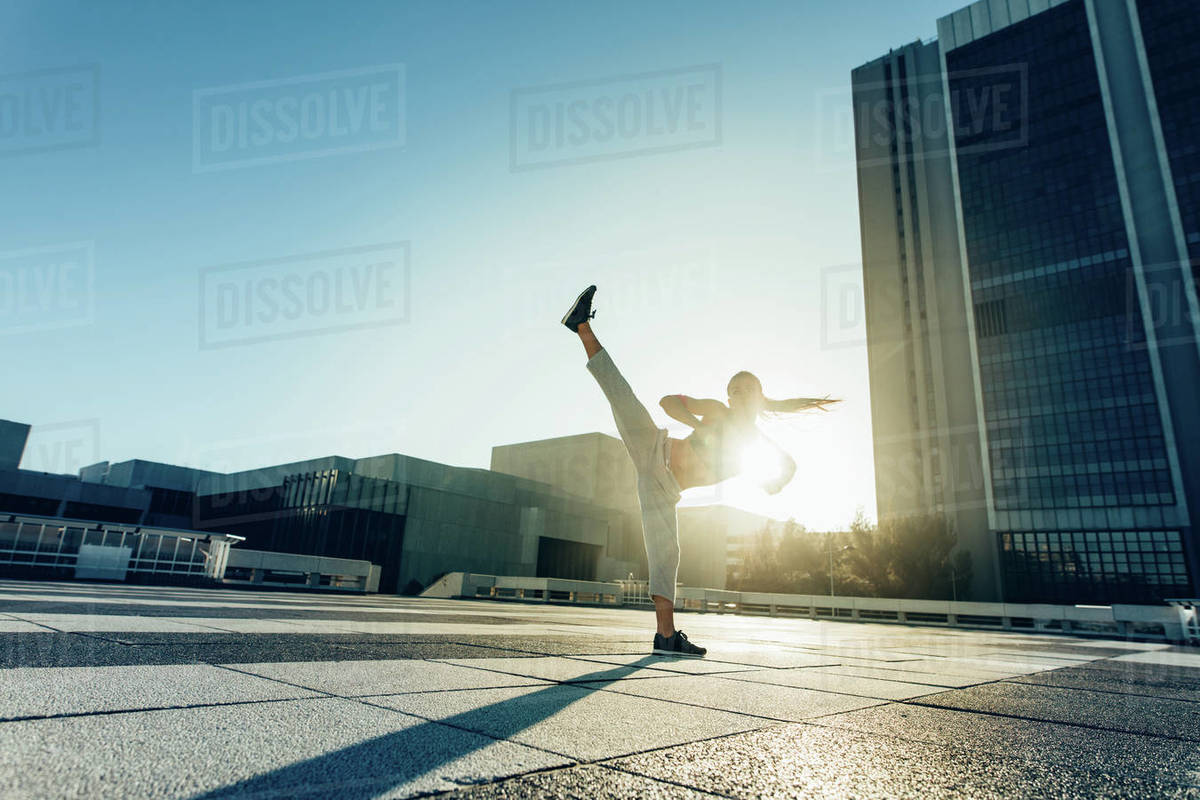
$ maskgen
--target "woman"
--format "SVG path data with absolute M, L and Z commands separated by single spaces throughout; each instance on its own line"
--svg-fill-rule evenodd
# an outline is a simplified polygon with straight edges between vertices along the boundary
M 773 449 L 783 461 L 782 473 L 762 483 L 765 490 L 774 495 L 790 481 L 796 462 L 763 437 L 754 423 L 764 411 L 786 412 L 819 407 L 838 401 L 825 398 L 766 399 L 759 380 L 749 372 L 738 372 L 728 383 L 728 405 L 715 400 L 673 395 L 662 398 L 660 405 L 668 415 L 696 429 L 685 439 L 672 438 L 654 423 L 591 330 L 593 285 L 583 291 L 561 321 L 581 338 L 588 358 L 587 366 L 610 402 L 617 428 L 635 466 L 649 572 L 649 591 L 655 606 L 657 621 L 652 653 L 701 657 L 708 651 L 690 642 L 684 633 L 674 628 L 673 614 L 679 557 L 676 506 L 684 489 L 717 483 L 741 472 L 743 449 L 759 442 Z

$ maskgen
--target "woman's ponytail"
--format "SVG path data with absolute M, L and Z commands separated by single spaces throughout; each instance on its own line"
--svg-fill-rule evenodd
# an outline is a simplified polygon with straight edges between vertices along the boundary
M 764 411 L 776 414 L 794 413 L 814 409 L 827 410 L 822 407 L 826 404 L 840 402 L 840 399 L 827 397 L 821 398 L 797 398 L 775 399 L 769 398 L 764 395 Z

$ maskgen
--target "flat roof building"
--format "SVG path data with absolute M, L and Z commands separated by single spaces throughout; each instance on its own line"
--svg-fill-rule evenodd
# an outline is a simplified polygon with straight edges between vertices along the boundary
M 600 434 L 586 435 L 497 447 L 492 470 L 456 467 L 397 454 L 356 459 L 331 456 L 226 474 L 137 459 L 118 463 L 101 462 L 81 468 L 78 476 L 0 469 L 0 513 L 31 514 L 243 536 L 246 549 L 367 561 L 380 565 L 380 592 L 417 591 L 448 571 L 606 581 L 646 577 L 646 559 L 631 463 L 620 440 Z M 705 509 L 682 512 L 680 582 L 723 589 L 726 575 L 726 525 Z

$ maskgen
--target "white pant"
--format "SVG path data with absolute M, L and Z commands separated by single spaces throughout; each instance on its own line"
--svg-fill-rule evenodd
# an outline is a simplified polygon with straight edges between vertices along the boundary
M 677 526 L 676 506 L 681 496 L 680 487 L 668 467 L 669 455 L 668 431 L 656 427 L 647 410 L 637 398 L 605 350 L 601 350 L 586 363 L 609 401 L 618 430 L 633 462 L 637 475 L 637 486 L 649 572 L 649 594 L 661 596 L 674 603 L 680 553 Z

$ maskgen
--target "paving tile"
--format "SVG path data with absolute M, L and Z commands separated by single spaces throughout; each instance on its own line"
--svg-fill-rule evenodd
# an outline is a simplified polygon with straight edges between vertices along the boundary
M 1141 680 L 1150 681 L 1163 681 L 1196 688 L 1200 693 L 1200 671 L 1192 667 L 1160 664 L 1153 664 L 1107 659 L 1089 663 L 1072 669 L 1071 672 L 1089 671 L 1099 675 L 1109 676 L 1116 680 L 1131 681 Z
M 534 635 L 545 629 L 544 625 L 536 623 L 515 622 L 484 624 L 469 622 L 454 623 L 413 621 L 403 622 L 359 621 L 361 620 L 337 620 L 317 621 L 318 624 L 326 624 L 346 631 L 378 635 L 403 635 L 420 634 L 445 635 Z M 580 629 L 576 635 L 583 636 L 593 635 L 591 631 Z M 568 628 L 558 634 L 570 634 L 572 630 Z
M 605 762 L 609 766 L 738 798 L 802 797 L 806 798 L 929 797 L 1200 797 L 1194 788 L 1108 773 L 1090 773 L 1053 764 L 1035 762 L 817 726 L 789 724 L 703 743 L 692 744 Z
M 923 655 L 928 659 L 953 663 L 964 668 L 1005 673 L 1023 673 L 1076 665 L 1085 662 L 1089 659 L 1072 656 L 1064 658 L 1047 656 L 1042 654 L 1005 653 L 993 648 L 932 648 Z
M 904 704 L 891 704 L 824 717 L 815 724 L 856 730 L 862 733 L 890 738 L 919 741 L 940 746 L 966 748 L 1008 757 L 1019 757 L 1034 761 L 1046 760 L 1090 771 L 1107 772 L 1191 785 L 1200 785 L 1200 750 L 1194 743 L 1126 733 L 1087 729 L 1054 723 Z
M 328 693 L 344 696 L 354 696 L 408 692 L 487 688 L 511 686 L 550 685 L 541 680 L 475 669 L 434 661 L 404 659 L 400 660 L 374 660 L 307 662 L 274 662 L 229 664 L 230 668 Z
M 623 681 L 613 684 L 583 684 L 595 688 L 600 688 L 619 693 L 662 700 L 675 704 L 681 713 L 688 714 L 697 706 L 784 721 L 800 721 L 830 713 L 879 704 L 879 700 L 785 686 L 729 679 L 717 676 L 681 675 L 653 681 Z
M 1082 641 L 1064 639 L 1063 641 L 1030 643 L 1015 641 L 1005 641 L 1000 644 L 1002 652 L 1018 652 L 1032 655 L 1044 653 L 1064 657 L 1076 657 L 1088 659 L 1103 658 L 1135 652 L 1151 651 L 1163 647 L 1163 645 L 1109 640 Z
M 810 646 L 805 648 L 815 654 L 844 662 L 849 661 L 861 662 L 865 664 L 883 664 L 905 662 L 920 662 L 924 656 L 907 653 L 892 652 L 881 648 L 849 648 L 834 646 L 825 647 L 817 646 Z
M 474 669 L 493 670 L 512 675 L 525 676 L 552 681 L 576 681 L 615 680 L 665 677 L 679 673 L 653 668 L 655 660 L 646 656 L 644 665 L 639 662 L 643 659 L 636 660 L 625 666 L 621 666 L 599 661 L 551 656 L 530 656 L 503 658 L 470 658 L 436 659 L 444 662 Z
M 1166 648 L 1168 645 L 1142 642 L 1125 641 L 1104 639 L 1094 640 L 1074 640 L 1068 645 L 1056 645 L 1063 648 L 1082 651 L 1089 649 L 1104 651 L 1113 651 L 1104 653 L 1104 655 L 1117 655 L 1133 651 L 1140 652 L 1149 652 Z
M 275 703 L 0 723 L 0 782 L 7 800 L 33 800 L 43 798 L 105 798 L 332 797 L 345 798 L 400 797 L 443 791 L 570 763 L 569 759 L 347 700 L 323 698 Z
M 35 613 L 23 613 L 18 615 L 19 619 L 65 632 L 105 632 L 128 631 L 177 632 L 202 632 L 208 629 L 198 625 L 161 617 L 153 617 L 81 614 Z
M 31 633 L 0 633 L 0 669 L 19 667 L 66 667 L 70 666 L 140 664 L 186 663 L 193 660 L 172 653 L 148 653 L 109 640 L 83 635 L 53 632 Z
M 699 674 L 753 670 L 759 668 L 751 665 L 700 658 L 659 656 L 640 654 L 638 655 L 581 655 L 573 657 L 592 662 L 615 665 L 627 665 L 634 664 L 648 668 L 676 673 Z
M 1018 674 L 1027 674 L 1067 667 L 1078 666 L 1081 662 L 1075 659 L 1065 660 L 1050 660 L 1038 658 L 1023 658 L 1019 656 L 1006 656 L 993 655 L 984 657 L 956 657 L 951 660 L 968 668 L 977 667 L 982 670 Z
M 966 679 L 973 683 L 997 680 L 1028 673 L 1022 670 L 1006 669 L 985 669 L 976 664 L 967 664 L 957 660 L 943 659 L 924 659 L 912 661 L 887 663 L 857 659 L 841 659 L 842 666 L 854 666 L 920 674 L 933 674 L 953 676 Z
M 679 707 L 662 701 L 560 684 L 543 689 L 515 688 L 400 695 L 372 698 L 370 702 L 499 738 L 535 746 L 579 760 L 589 761 L 771 725 L 767 720 L 703 708 L 689 708 L 682 714 Z M 655 683 L 659 681 L 628 681 L 632 684 Z
M 732 645 L 713 642 L 704 660 L 710 662 L 732 663 L 749 666 L 775 668 L 789 668 L 822 666 L 840 663 L 838 658 L 790 648 L 783 648 L 766 642 L 753 645 Z
M 1192 676 L 1178 676 L 1171 671 L 1163 671 L 1162 667 L 1124 662 L 1115 669 L 1095 668 L 1091 666 L 1067 668 L 1025 676 L 1012 677 L 1008 681 L 1080 689 L 1186 700 L 1200 703 L 1200 670 L 1192 670 Z M 1191 668 L 1175 668 L 1185 670 Z
M 186 618 L 187 622 L 205 626 L 212 633 L 220 636 L 220 632 L 251 634 L 283 634 L 302 633 L 311 634 L 324 631 L 343 632 L 336 625 L 312 624 L 302 619 L 245 619 L 230 617 L 207 617 L 203 618 Z M 319 622 L 315 620 L 311 623 Z
M 608 637 L 572 637 L 541 635 L 534 634 L 522 636 L 487 634 L 473 635 L 457 635 L 453 637 L 456 641 L 475 643 L 532 655 L 591 656 L 627 655 L 634 658 L 647 655 L 649 649 L 646 644 L 625 642 Z
M 213 632 L 198 634 L 129 633 L 85 634 L 40 632 L 32 634 L 0 634 L 0 669 L 12 667 L 51 667 L 191 663 L 226 663 L 280 661 L 313 661 L 451 657 L 506 654 L 511 651 L 457 642 L 440 637 L 371 637 L 358 634 L 274 634 L 267 636 L 229 635 Z
M 1073 665 L 1101 659 L 1120 654 L 1127 651 L 1113 650 L 1093 650 L 1086 652 L 1080 652 L 1067 648 L 1034 648 L 1028 647 L 1006 646 L 996 648 L 990 651 L 988 655 L 1004 659 L 1031 660 L 1042 660 L 1060 662 L 1064 665 Z
M 597 798 L 636 798 L 648 800 L 709 800 L 720 796 L 596 765 L 584 765 L 531 774 L 479 787 L 458 790 L 439 796 L 439 800 L 482 800 L 489 798 L 508 800 L 593 800 Z
M 1073 723 L 1128 732 L 1154 734 L 1200 741 L 1200 715 L 1197 704 L 1183 701 L 1106 693 L 1011 682 L 1003 682 L 948 691 L 915 701 L 946 708 L 993 713 L 1039 720 Z
M 1195 652 L 1193 648 L 1186 651 L 1181 648 L 1174 648 L 1170 650 L 1129 654 L 1118 656 L 1113 661 L 1142 663 L 1166 666 L 1175 666 L 1196 669 L 1200 675 L 1200 652 Z
M 970 677 L 931 672 L 905 671 L 887 668 L 838 665 L 826 667 L 817 667 L 810 670 L 816 674 L 823 674 L 860 677 L 890 681 L 897 681 L 929 686 L 939 689 L 946 688 L 959 688 L 974 685 L 982 681 L 978 676 Z
M 902 700 L 944 691 L 945 688 L 901 681 L 839 674 L 808 669 L 780 669 L 738 673 L 730 678 L 780 686 L 786 686 L 889 700 Z
M 313 692 L 207 665 L 184 665 L 74 667 L 66 668 L 21 668 L 5 670 L 0 675 L 4 690 L 0 695 L 0 721 L 17 718 L 203 705 L 312 697 L 316 696 Z

